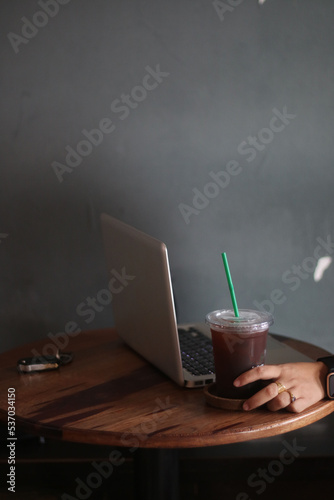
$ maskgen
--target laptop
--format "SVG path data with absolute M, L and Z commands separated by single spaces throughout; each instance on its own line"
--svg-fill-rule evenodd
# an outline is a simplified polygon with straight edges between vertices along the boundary
M 101 217 L 101 226 L 107 266 L 110 274 L 109 288 L 112 293 L 112 305 L 115 327 L 118 334 L 131 348 L 181 386 L 192 388 L 204 386 L 215 381 L 214 367 L 210 328 L 204 323 L 178 325 L 176 316 L 167 248 L 163 242 L 115 218 L 103 213 Z M 271 364 L 296 361 L 311 361 L 308 357 L 274 339 L 268 335 L 266 363 Z

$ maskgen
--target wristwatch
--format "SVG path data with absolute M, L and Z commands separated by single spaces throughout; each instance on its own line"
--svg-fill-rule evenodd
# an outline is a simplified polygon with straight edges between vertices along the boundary
M 323 357 L 317 359 L 317 361 L 323 362 L 327 367 L 329 371 L 328 370 L 326 388 L 328 398 L 333 399 L 334 399 L 334 355 Z

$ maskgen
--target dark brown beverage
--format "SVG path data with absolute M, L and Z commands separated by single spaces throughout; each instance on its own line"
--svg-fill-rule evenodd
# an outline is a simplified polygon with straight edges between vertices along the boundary
M 239 311 L 240 317 L 236 318 L 233 311 L 223 310 L 208 314 L 206 320 L 211 329 L 216 376 L 217 395 L 225 398 L 240 399 L 247 399 L 263 387 L 261 380 L 240 388 L 234 387 L 233 382 L 240 374 L 254 367 L 259 366 L 265 363 L 266 347 L 267 337 L 269 326 L 273 321 L 270 315 L 258 311 L 244 310 Z
M 258 381 L 239 388 L 233 386 L 233 381 L 244 372 L 256 366 L 264 364 L 265 360 L 267 335 L 268 329 L 264 331 L 248 334 L 238 334 L 224 333 L 211 328 L 215 367 L 216 375 L 217 395 L 228 398 L 247 399 L 262 388 L 262 382 Z

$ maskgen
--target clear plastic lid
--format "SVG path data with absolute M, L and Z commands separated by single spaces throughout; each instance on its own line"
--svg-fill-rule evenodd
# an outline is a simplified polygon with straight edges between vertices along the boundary
M 273 318 L 271 314 L 259 311 L 246 309 L 239 309 L 239 317 L 236 317 L 233 310 L 218 310 L 208 313 L 205 319 L 207 324 L 217 329 L 228 330 L 232 332 L 251 332 L 262 331 L 269 328 L 269 326 L 273 324 Z

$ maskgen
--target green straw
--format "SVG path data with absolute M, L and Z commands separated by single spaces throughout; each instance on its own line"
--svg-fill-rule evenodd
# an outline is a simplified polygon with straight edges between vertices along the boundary
M 225 251 L 222 255 L 224 266 L 229 288 L 233 306 L 234 312 L 236 317 L 239 317 L 239 313 L 235 295 L 233 284 L 231 276 L 227 259 L 227 257 Z

